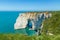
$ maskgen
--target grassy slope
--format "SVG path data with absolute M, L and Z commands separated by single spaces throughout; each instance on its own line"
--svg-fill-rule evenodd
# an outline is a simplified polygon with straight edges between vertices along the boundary
M 45 32 L 48 31 L 56 35 L 60 34 L 60 11 L 54 11 L 56 12 L 52 12 L 52 17 L 49 19 L 45 20 L 44 25 L 43 32 L 47 33 Z
M 0 40 L 60 40 L 60 11 L 55 11 L 57 12 L 50 12 L 54 15 L 51 16 L 53 17 L 44 21 L 44 27 L 42 33 L 42 35 L 38 36 L 28 36 L 20 34 L 0 34 Z M 52 35 L 46 35 L 46 31 L 48 31 L 54 34 L 55 35 L 50 36 Z

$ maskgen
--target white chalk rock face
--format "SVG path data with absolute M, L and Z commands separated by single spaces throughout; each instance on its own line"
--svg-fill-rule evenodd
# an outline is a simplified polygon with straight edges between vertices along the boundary
M 25 13 L 21 14 L 20 13 L 17 19 L 16 18 L 16 23 L 14 25 L 14 29 L 21 29 L 26 27 L 27 22 L 27 18 L 25 17 Z
M 14 29 L 19 29 L 26 28 L 27 22 L 28 24 L 27 20 L 30 19 L 35 19 L 35 17 L 36 13 L 21 13 L 23 14 L 19 14 L 18 18 L 16 19 L 16 23 L 14 25 Z
M 43 14 L 45 15 L 43 17 L 46 18 L 53 16 L 51 14 L 42 13 L 20 13 L 16 20 L 16 23 L 14 25 L 14 29 L 21 29 L 26 28 L 27 23 L 28 25 L 28 20 L 29 18 L 32 22 L 32 29 L 34 29 L 36 24 L 37 24 L 38 21 L 39 21 L 39 26 L 42 22 L 41 21 L 40 23 L 41 19 L 40 20 L 37 19 L 41 18 Z M 32 20 L 33 18 L 33 22 Z M 42 27 L 44 26 L 40 26 Z M 39 15 L 39 18 L 38 17 Z M 43 18 L 43 20 L 44 20 L 44 19 Z M 43 28 L 41 28 L 41 29 L 42 29 Z

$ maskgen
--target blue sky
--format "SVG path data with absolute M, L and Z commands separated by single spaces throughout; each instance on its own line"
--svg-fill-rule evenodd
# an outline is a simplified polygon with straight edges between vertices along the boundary
M 56 10 L 60 10 L 60 0 L 0 0 L 0 11 L 43 11 Z

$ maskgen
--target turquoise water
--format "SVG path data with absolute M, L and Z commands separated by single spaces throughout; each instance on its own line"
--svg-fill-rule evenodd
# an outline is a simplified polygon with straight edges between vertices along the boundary
M 32 35 L 35 34 L 35 31 L 31 30 L 28 30 L 28 28 L 16 30 L 14 28 L 14 23 L 15 23 L 17 18 L 20 13 L 24 13 L 23 12 L 15 11 L 0 11 L 0 33 L 18 33 L 27 34 L 28 32 L 28 35 Z
M 16 20 L 16 19 L 18 16 L 20 12 L 16 11 L 0 11 L 0 33 L 9 33 L 14 32 L 14 24 Z

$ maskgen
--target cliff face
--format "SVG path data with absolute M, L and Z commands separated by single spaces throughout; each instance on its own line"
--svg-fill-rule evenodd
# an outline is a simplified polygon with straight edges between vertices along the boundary
M 28 22 L 27 21 L 28 19 L 32 19 L 36 20 L 37 19 L 36 16 L 37 18 L 37 13 L 22 13 L 21 15 L 20 13 L 17 19 L 15 25 L 14 23 L 14 28 L 17 29 L 25 28 Z M 38 14 L 40 14 L 39 12 Z
M 16 23 L 14 25 L 14 29 L 19 29 L 26 28 L 27 22 L 28 24 L 28 19 L 32 20 L 32 24 L 33 30 L 37 21 L 38 22 L 39 22 L 37 17 L 39 16 L 41 19 L 42 14 L 44 14 L 44 16 L 49 17 L 43 13 L 21 13 L 23 14 L 19 14 L 18 18 L 16 19 Z M 42 23 L 42 22 L 41 21 L 41 23 Z

